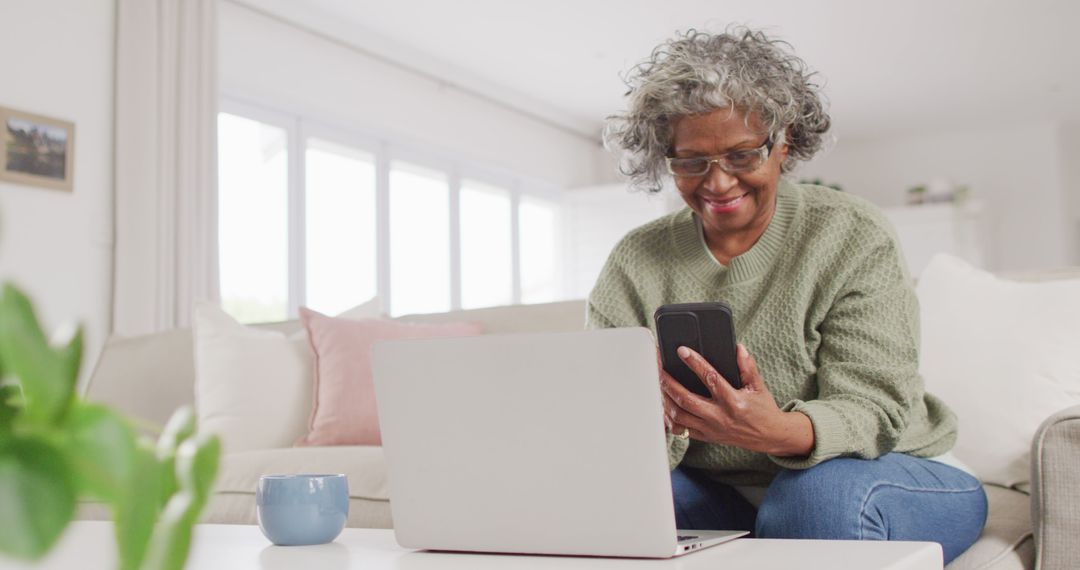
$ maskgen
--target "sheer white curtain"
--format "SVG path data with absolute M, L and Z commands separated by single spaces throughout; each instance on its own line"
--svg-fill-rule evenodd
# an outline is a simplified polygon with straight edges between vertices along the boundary
M 113 333 L 124 335 L 141 334 L 189 325 L 192 306 L 199 300 L 217 300 L 216 217 L 216 119 L 218 95 L 216 81 L 216 0 L 117 0 L 115 206 L 116 228 L 114 262 Z

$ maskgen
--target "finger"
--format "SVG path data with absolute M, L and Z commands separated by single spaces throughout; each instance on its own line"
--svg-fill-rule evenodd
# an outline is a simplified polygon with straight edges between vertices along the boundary
M 700 403 L 710 402 L 701 396 L 690 391 L 677 380 L 668 373 L 662 372 L 661 385 L 662 392 L 670 398 L 674 403 L 678 407 L 689 410 Z
M 687 418 L 685 423 L 681 423 L 677 422 L 673 424 L 672 434 L 681 435 L 688 430 L 689 437 L 693 439 L 704 439 L 703 434 L 707 423 L 697 418 Z
M 665 395 L 670 391 L 675 393 L 679 393 L 679 388 L 686 389 L 678 381 L 665 370 L 661 368 L 660 373 L 660 384 L 662 391 Z
M 667 429 L 673 433 L 675 433 L 675 427 L 671 418 L 675 416 L 675 411 L 677 407 L 666 394 L 662 393 L 662 397 L 663 405 L 662 412 L 664 424 Z
M 706 406 L 713 405 L 711 401 L 689 391 L 671 376 L 665 373 L 661 385 L 662 391 L 667 403 L 669 418 L 674 420 L 677 414 L 681 417 L 685 415 L 701 418 L 705 413 Z
M 668 429 L 672 435 L 679 436 L 683 435 L 684 433 L 688 434 L 696 433 L 701 434 L 706 423 L 699 418 L 693 418 L 689 416 L 685 416 L 681 421 L 673 421 Z
M 681 385 L 670 373 L 665 370 L 666 369 L 660 368 L 660 374 L 661 384 L 667 382 L 669 383 Z
M 672 426 L 669 430 L 670 434 L 675 436 L 679 439 L 683 439 L 685 433 L 685 438 L 689 438 L 692 431 L 688 428 L 681 425 L 677 424 Z
M 681 434 L 683 431 L 685 426 L 671 419 L 675 414 L 669 416 L 667 410 L 665 410 L 664 417 L 665 424 L 669 432 L 673 434 Z
M 663 376 L 667 373 L 663 366 L 663 362 L 661 353 L 659 348 L 657 348 L 657 365 L 659 373 L 661 378 L 661 383 L 663 380 Z
M 688 438 L 691 439 L 701 441 L 710 441 L 705 433 L 705 432 L 695 429 L 691 428 L 687 428 L 688 432 Z
M 743 344 L 739 343 L 737 347 L 737 360 L 741 377 L 745 385 L 756 391 L 768 391 L 761 376 L 757 366 L 756 361 Z
M 734 388 L 715 369 L 703 356 L 688 347 L 682 346 L 677 351 L 680 357 L 702 381 L 709 390 L 714 400 L 729 398 L 734 395 Z
M 678 403 L 666 391 L 662 391 L 664 414 L 664 420 L 671 434 L 682 435 L 685 427 L 689 432 L 689 437 L 693 439 L 704 440 L 704 430 L 708 423 L 703 417 L 689 411 Z M 696 394 L 689 391 L 670 376 L 665 373 L 666 380 L 662 385 L 669 382 L 674 385 L 673 391 L 681 391 L 689 398 L 703 405 L 702 411 L 706 411 L 703 406 L 716 406 L 713 402 L 702 398 Z M 694 408 L 698 404 L 693 404 Z
M 680 417 L 691 415 L 696 415 L 688 411 L 677 403 L 676 401 L 666 394 L 663 394 L 663 408 L 665 419 L 669 423 L 673 423 Z

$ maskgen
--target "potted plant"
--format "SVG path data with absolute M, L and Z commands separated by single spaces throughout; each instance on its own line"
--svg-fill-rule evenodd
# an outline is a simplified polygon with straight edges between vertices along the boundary
M 908 198 L 907 203 L 910 205 L 918 205 L 922 204 L 926 201 L 927 191 L 926 186 L 920 185 L 907 188 L 907 196 Z
M 54 345 L 47 340 L 28 298 L 14 286 L 5 285 L 0 296 L 0 554 L 31 560 L 42 558 L 54 545 L 75 514 L 79 498 L 104 502 L 112 509 L 120 570 L 180 570 L 186 561 L 194 525 L 209 497 L 218 468 L 220 443 L 217 437 L 196 433 L 193 410 L 181 407 L 172 417 L 156 441 L 138 436 L 128 420 L 110 408 L 81 399 L 75 392 L 82 353 L 82 333 L 80 328 L 67 341 Z

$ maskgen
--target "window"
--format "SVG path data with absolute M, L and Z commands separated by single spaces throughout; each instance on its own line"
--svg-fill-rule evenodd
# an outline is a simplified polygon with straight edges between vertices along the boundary
M 555 301 L 561 297 L 562 281 L 560 266 L 560 250 L 558 208 L 553 202 L 526 196 L 522 198 L 519 210 L 521 245 L 521 301 L 525 303 L 535 303 Z
M 417 158 L 416 149 L 403 150 L 388 141 L 330 129 L 303 119 L 225 100 L 219 118 L 219 251 L 222 303 L 225 310 L 244 323 L 292 319 L 301 305 L 333 315 L 377 297 L 390 316 L 561 299 L 562 295 L 559 191 L 506 173 L 482 172 L 473 165 L 444 156 Z
M 305 281 L 306 305 L 317 311 L 333 315 L 365 302 L 376 295 L 376 199 L 375 156 L 369 153 L 315 138 L 307 138 L 305 161 L 305 223 L 306 235 L 305 254 L 306 270 Z
M 220 286 L 223 308 L 243 322 L 274 321 L 287 319 L 288 283 L 288 222 L 287 218 L 288 190 L 288 150 L 286 130 L 242 117 L 221 113 L 218 122 L 219 152 L 219 242 Z
M 390 203 L 390 314 L 444 312 L 451 308 L 450 269 L 449 188 L 444 174 L 403 162 L 392 162 L 389 179 Z
M 510 304 L 513 300 L 513 242 L 511 195 L 509 191 L 472 180 L 466 180 L 462 183 L 460 203 L 461 265 L 461 306 L 465 309 Z

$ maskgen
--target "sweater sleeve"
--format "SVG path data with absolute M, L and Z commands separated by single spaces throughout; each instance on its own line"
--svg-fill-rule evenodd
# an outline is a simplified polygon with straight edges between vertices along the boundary
M 883 226 L 870 241 L 877 244 L 864 249 L 860 258 L 843 273 L 845 282 L 819 326 L 820 342 L 816 357 L 817 398 L 809 401 L 793 400 L 782 407 L 786 411 L 802 412 L 812 420 L 816 446 L 808 457 L 769 457 L 777 464 L 788 469 L 806 469 L 834 457 L 847 456 L 872 459 L 888 453 L 895 447 L 906 428 L 911 407 L 923 394 L 923 385 L 917 371 L 919 334 L 917 301 L 896 240 Z
M 643 303 L 635 290 L 633 281 L 622 264 L 624 243 L 620 243 L 609 257 L 588 299 L 586 328 L 590 329 L 647 326 L 647 322 L 642 322 Z M 689 440 L 675 437 L 670 431 L 666 431 L 669 465 L 669 469 L 675 469 L 684 457 L 689 445 Z

